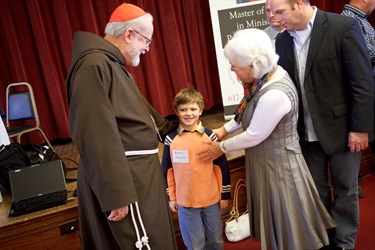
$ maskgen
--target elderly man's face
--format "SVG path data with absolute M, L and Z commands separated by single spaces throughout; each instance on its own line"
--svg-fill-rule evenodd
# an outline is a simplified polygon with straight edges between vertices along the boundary
M 134 67 L 138 66 L 140 62 L 140 55 L 145 53 L 149 51 L 149 47 L 151 43 L 151 38 L 154 30 L 152 25 L 151 25 L 147 27 L 144 27 L 138 31 L 139 30 L 134 30 L 133 33 L 134 34 L 132 42 L 128 45 L 127 49 L 128 53 L 131 58 L 131 65 Z
M 299 12 L 297 8 L 297 4 L 295 3 L 291 4 L 289 0 L 271 0 L 270 5 L 272 13 L 275 15 L 275 19 L 287 30 L 298 30 L 302 24 L 301 21 L 302 19 Z

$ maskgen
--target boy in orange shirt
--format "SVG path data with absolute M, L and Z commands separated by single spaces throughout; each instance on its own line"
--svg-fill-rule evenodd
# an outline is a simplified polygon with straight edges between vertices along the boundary
M 173 105 L 180 122 L 178 129 L 170 133 L 165 139 L 163 156 L 162 161 L 162 168 L 167 184 L 167 190 L 169 197 L 169 204 L 172 212 L 178 213 L 181 232 L 185 244 L 188 249 L 223 249 L 222 225 L 220 209 L 226 208 L 230 197 L 230 173 L 226 157 L 223 155 L 212 162 L 205 164 L 197 161 L 197 152 L 206 147 L 205 141 L 211 140 L 217 142 L 217 137 L 210 129 L 204 128 L 199 118 L 202 113 L 204 106 L 203 98 L 200 93 L 193 88 L 187 88 L 181 90 L 176 96 Z

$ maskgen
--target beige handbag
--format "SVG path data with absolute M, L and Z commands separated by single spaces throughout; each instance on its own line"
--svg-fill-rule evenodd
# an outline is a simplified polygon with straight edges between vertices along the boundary
M 241 179 L 237 181 L 235 188 L 233 200 L 233 204 L 232 209 L 230 213 L 231 217 L 226 221 L 225 229 L 225 233 L 227 238 L 230 242 L 237 242 L 242 240 L 250 236 L 249 214 L 249 210 L 247 209 L 244 213 L 240 215 L 238 209 L 238 199 L 239 191 L 242 187 L 246 188 L 246 185 L 245 180 Z

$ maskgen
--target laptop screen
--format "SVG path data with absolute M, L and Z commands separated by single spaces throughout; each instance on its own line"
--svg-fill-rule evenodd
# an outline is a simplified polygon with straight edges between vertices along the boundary
M 8 110 L 8 117 L 9 121 L 17 120 L 22 119 L 29 119 L 34 118 L 34 112 L 32 108 L 32 104 L 31 97 L 29 92 L 16 92 L 18 93 L 13 93 L 9 94 L 8 103 L 9 101 Z
M 59 159 L 58 161 L 49 162 L 20 169 L 14 170 L 9 171 L 9 175 L 13 202 L 17 202 L 23 200 L 36 197 L 47 194 L 60 191 L 66 190 L 66 184 L 63 169 L 62 163 Z

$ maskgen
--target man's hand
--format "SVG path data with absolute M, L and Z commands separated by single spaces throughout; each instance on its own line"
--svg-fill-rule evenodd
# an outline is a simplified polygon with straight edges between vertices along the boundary
M 368 133 L 362 133 L 354 132 L 350 132 L 348 138 L 348 143 L 349 141 L 348 147 L 350 147 L 350 151 L 353 152 L 360 152 L 360 151 L 365 149 L 368 148 Z
M 127 207 L 129 206 L 125 206 L 120 208 L 112 210 L 110 214 L 107 219 L 111 221 L 120 221 L 125 218 L 125 217 L 128 213 L 129 208 Z

